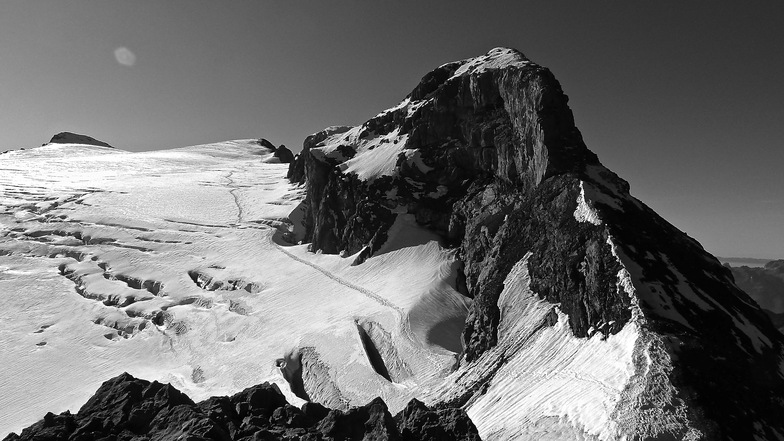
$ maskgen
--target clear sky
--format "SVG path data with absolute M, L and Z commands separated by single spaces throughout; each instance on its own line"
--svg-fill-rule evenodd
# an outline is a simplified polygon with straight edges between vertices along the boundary
M 298 151 L 305 136 L 333 124 L 357 124 L 400 101 L 429 70 L 445 62 L 480 55 L 497 46 L 516 47 L 534 61 L 550 68 L 562 84 L 586 142 L 605 164 L 631 183 L 632 193 L 703 244 L 712 254 L 784 259 L 784 1 L 756 1 L 523 1 L 286 1 L 8 0 L 0 2 L 0 150 L 41 145 L 58 131 L 81 132 L 126 150 L 169 148 L 229 139 L 264 137 Z

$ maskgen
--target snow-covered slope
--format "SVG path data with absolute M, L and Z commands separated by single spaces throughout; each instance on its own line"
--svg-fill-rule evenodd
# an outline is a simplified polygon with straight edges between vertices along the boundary
M 145 379 L 169 382 L 196 400 L 219 394 L 230 394 L 264 381 L 277 382 L 291 403 L 303 402 L 291 390 L 279 367 L 288 361 L 288 373 L 298 362 L 310 366 L 303 378 L 287 374 L 292 381 L 306 384 L 300 395 L 340 408 L 363 404 L 381 395 L 395 413 L 416 393 L 419 384 L 440 380 L 454 363 L 460 329 L 470 302 L 453 290 L 450 284 L 455 257 L 405 217 L 399 221 L 399 241 L 389 243 L 385 254 L 367 265 L 351 266 L 352 258 L 308 253 L 305 245 L 294 246 L 283 239 L 291 228 L 288 216 L 300 203 L 303 191 L 284 180 L 287 165 L 272 162 L 272 153 L 251 139 L 152 152 L 130 153 L 98 146 L 55 144 L 0 156 L 0 434 L 20 430 L 50 411 L 77 410 L 102 382 L 125 371 Z M 373 367 L 370 354 L 381 353 L 382 365 Z

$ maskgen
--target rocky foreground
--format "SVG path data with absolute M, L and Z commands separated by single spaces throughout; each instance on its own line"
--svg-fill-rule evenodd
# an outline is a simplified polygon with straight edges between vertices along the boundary
M 276 385 L 265 383 L 246 389 L 230 397 L 213 397 L 197 404 L 171 385 L 145 381 L 125 373 L 105 382 L 76 414 L 65 412 L 59 415 L 48 413 L 42 420 L 26 429 L 19 435 L 11 433 L 3 441 L 30 440 L 128 441 L 157 440 L 245 440 L 412 440 L 463 440 L 472 441 L 480 439 L 475 427 L 464 411 L 457 409 L 430 409 L 419 401 L 413 399 L 405 409 L 393 417 L 380 397 L 363 406 L 346 411 L 331 410 L 315 403 L 307 403 L 300 409 L 289 404 Z

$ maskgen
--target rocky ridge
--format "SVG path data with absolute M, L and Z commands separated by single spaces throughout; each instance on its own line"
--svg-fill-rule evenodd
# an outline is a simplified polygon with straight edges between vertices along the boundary
M 319 440 L 409 440 L 413 441 L 458 440 L 474 441 L 480 439 L 474 426 L 464 412 L 458 409 L 432 410 L 413 399 L 406 408 L 393 418 L 380 397 L 363 406 L 346 411 L 331 410 L 315 403 L 305 403 L 301 409 L 289 404 L 276 385 L 265 383 L 248 388 L 230 397 L 215 397 L 196 403 L 171 385 L 137 379 L 126 373 L 106 381 L 75 415 L 67 412 L 56 415 L 49 413 L 40 421 L 25 429 L 19 435 L 11 433 L 3 441 L 28 440 L 161 440 Z
M 564 320 L 571 335 L 580 341 L 612 340 L 623 333 L 634 343 L 622 392 L 608 395 L 607 425 L 596 428 L 563 421 L 552 423 L 577 433 L 634 439 L 745 439 L 753 435 L 762 439 L 784 439 L 784 427 L 778 416 L 784 413 L 784 341 L 761 309 L 734 283 L 731 273 L 697 243 L 629 194 L 629 184 L 604 167 L 584 143 L 560 85 L 551 72 L 512 49 L 497 48 L 480 57 L 442 65 L 426 75 L 400 104 L 355 127 L 331 127 L 309 137 L 289 171 L 289 179 L 306 187 L 304 227 L 311 251 L 356 255 L 354 264 L 361 264 L 380 250 L 394 221 L 401 213 L 415 216 L 417 223 L 441 235 L 444 246 L 457 248 L 464 269 L 457 274 L 455 288 L 474 300 L 463 333 L 464 349 L 456 375 L 457 385 L 431 400 L 471 409 L 491 389 L 504 365 Z M 549 305 L 537 318 L 542 323 L 532 329 L 514 325 L 531 319 L 529 309 L 517 307 L 508 292 L 514 281 L 533 293 L 536 305 Z

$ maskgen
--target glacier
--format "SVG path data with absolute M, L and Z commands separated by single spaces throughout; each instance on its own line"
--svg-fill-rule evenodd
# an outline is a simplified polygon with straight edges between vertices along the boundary
M 0 410 L 0 433 L 19 430 L 51 411 L 77 410 L 102 382 L 125 371 L 146 379 L 170 383 L 196 400 L 235 392 L 265 381 L 276 382 L 292 404 L 304 401 L 292 392 L 280 366 L 295 354 L 324 369 L 303 379 L 314 399 L 341 408 L 364 404 L 380 394 L 397 412 L 416 394 L 419 385 L 439 380 L 452 367 L 469 300 L 453 290 L 454 253 L 441 247 L 436 236 L 401 218 L 397 240 L 390 241 L 383 255 L 361 266 L 351 266 L 352 258 L 308 253 L 305 246 L 288 243 L 283 237 L 295 231 L 293 221 L 303 191 L 284 179 L 288 164 L 280 164 L 254 140 L 239 140 L 183 148 L 137 153 L 88 145 L 56 144 L 0 155 Z M 371 364 L 363 338 L 369 339 L 385 357 L 392 382 L 379 375 Z

